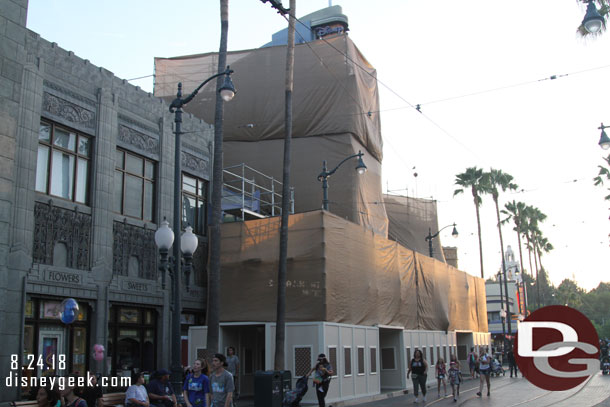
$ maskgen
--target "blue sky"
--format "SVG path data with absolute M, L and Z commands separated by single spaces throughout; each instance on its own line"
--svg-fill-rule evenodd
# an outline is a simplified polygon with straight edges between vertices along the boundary
M 349 18 L 351 38 L 378 72 L 384 152 L 383 170 L 384 190 L 439 200 L 439 225 L 457 222 L 460 236 L 456 241 L 450 237 L 451 228 L 440 234 L 443 244 L 457 246 L 460 268 L 474 275 L 480 275 L 474 207 L 470 195 L 453 196 L 455 175 L 470 166 L 495 167 L 513 175 L 523 192 L 501 196 L 501 201 L 516 199 L 538 207 L 549 216 L 541 228 L 556 249 L 542 259 L 555 285 L 565 278 L 574 278 L 582 288 L 592 289 L 601 281 L 610 281 L 608 270 L 610 220 L 604 190 L 591 184 L 604 154 L 597 145 L 600 121 L 610 122 L 610 70 L 610 33 L 595 39 L 582 39 L 575 33 L 586 7 L 575 1 L 559 2 L 555 0 L 474 1 L 348 0 L 335 2 Z M 219 42 L 219 2 L 215 0 L 169 2 L 156 0 L 107 0 L 100 2 L 77 0 L 29 0 L 28 29 L 125 79 L 149 77 L 131 82 L 152 92 L 153 58 L 218 51 Z M 229 50 L 256 48 L 270 40 L 273 33 L 287 26 L 284 19 L 259 0 L 230 0 Z M 486 277 L 500 268 L 499 244 L 493 202 L 484 197 L 482 226 Z M 329 5 L 327 0 L 299 0 L 296 15 L 301 16 Z M 515 233 L 505 227 L 505 243 L 517 248 Z M 423 115 L 411 107 L 421 103 Z

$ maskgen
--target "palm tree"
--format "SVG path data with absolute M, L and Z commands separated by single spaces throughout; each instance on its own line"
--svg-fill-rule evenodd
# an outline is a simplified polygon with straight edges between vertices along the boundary
M 538 243 L 538 262 L 540 266 L 541 270 L 545 268 L 542 266 L 541 257 L 542 252 L 547 253 L 554 249 L 554 246 L 549 242 L 547 238 L 543 236 L 539 238 Z
M 522 202 L 516 202 L 514 200 L 505 204 L 505 208 L 501 212 L 508 217 L 501 222 L 506 223 L 512 220 L 515 226 L 513 230 L 517 232 L 519 251 L 520 262 L 521 272 L 524 273 L 523 260 L 522 245 L 521 236 L 522 232 L 521 229 L 521 225 L 527 222 L 525 211 L 526 204 Z
M 219 91 L 222 85 L 222 75 L 217 81 L 214 133 L 214 153 L 212 191 L 212 211 L 209 229 L 210 237 L 210 267 L 208 275 L 207 333 L 207 347 L 208 357 L 218 352 L 219 338 L 219 322 L 220 306 L 219 302 L 220 288 L 220 254 L 221 246 L 220 237 L 221 206 L 223 182 L 223 129 L 224 103 Z M 227 53 L 228 21 L 228 0 L 220 0 L 221 30 L 221 35 L 218 59 L 218 72 L 224 71 L 226 67 Z
M 489 172 L 483 174 L 483 182 L 486 186 L 486 192 L 491 194 L 496 207 L 497 223 L 500 241 L 502 261 L 502 272 L 504 276 L 504 287 L 505 293 L 508 293 L 508 285 L 506 275 L 505 255 L 504 250 L 503 237 L 501 228 L 501 224 L 499 204 L 499 188 L 504 192 L 508 190 L 515 190 L 519 187 L 512 182 L 513 178 L 511 175 L 492 168 Z M 507 297 L 507 304 L 506 304 L 508 315 L 508 335 L 512 335 L 511 322 L 509 303 Z
M 292 121 L 292 102 L 294 59 L 295 20 L 296 0 L 290 0 L 286 71 L 285 106 L 285 131 L 283 173 L 282 210 L 281 217 L 279 259 L 278 280 L 278 291 L 276 317 L 276 334 L 274 368 L 276 370 L 284 370 L 285 360 L 284 354 L 285 342 L 286 285 L 287 275 L 288 226 L 290 206 L 290 178 L 291 156 Z
M 528 250 L 530 254 L 530 268 L 531 266 L 531 252 L 534 251 L 534 259 L 536 275 L 537 297 L 537 302 L 539 308 L 540 306 L 540 287 L 538 261 L 539 257 L 538 255 L 537 257 L 538 243 L 537 243 L 542 236 L 542 234 L 538 226 L 538 222 L 542 222 L 546 219 L 546 215 L 539 210 L 539 209 L 532 206 L 527 206 L 525 212 L 528 220 L 527 227 L 523 230 L 526 237 Z
M 482 202 L 480 195 L 480 193 L 484 193 L 488 190 L 483 181 L 483 170 L 476 167 L 470 167 L 463 173 L 456 175 L 455 184 L 461 187 L 454 191 L 454 196 L 458 194 L 463 193 L 466 188 L 470 188 L 474 201 L 477 221 L 481 272 L 481 278 L 484 278 L 483 259 L 480 216 L 479 209 Z
M 527 223 L 525 212 L 526 204 L 522 202 L 516 202 L 514 200 L 505 204 L 505 208 L 501 212 L 508 217 L 501 222 L 504 224 L 512 220 L 515 226 L 513 230 L 517 232 L 519 253 L 520 267 L 523 279 L 523 283 L 526 287 L 524 291 L 525 309 L 527 313 L 527 282 L 525 270 L 523 266 L 523 257 L 521 236 L 522 232 L 521 230 L 522 226 Z M 530 274 L 531 272 L 531 261 L 530 263 Z

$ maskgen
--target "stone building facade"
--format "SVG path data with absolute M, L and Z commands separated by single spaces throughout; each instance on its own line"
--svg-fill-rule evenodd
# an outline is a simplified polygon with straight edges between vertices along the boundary
M 80 58 L 26 28 L 28 0 L 4 0 L 0 5 L 0 273 L 0 376 L 3 380 L 13 374 L 44 375 L 53 354 L 67 356 L 64 372 L 89 370 L 114 375 L 128 375 L 133 369 L 150 370 L 169 366 L 171 279 L 159 271 L 154 233 L 163 217 L 172 222 L 174 162 L 173 118 L 166 103 L 116 77 L 109 71 Z M 183 186 L 182 215 L 195 228 L 200 241 L 190 279 L 190 289 L 183 291 L 183 329 L 185 336 L 189 326 L 204 323 L 207 250 L 206 217 L 212 166 L 213 127 L 185 113 L 183 125 L 182 150 Z M 76 321 L 68 326 L 58 318 L 59 305 L 66 298 L 75 298 L 81 306 Z M 0 393 L 0 402 L 20 399 L 22 388 L 12 387 Z M 94 343 L 106 346 L 105 361 L 97 362 L 91 356 Z M 22 370 L 16 367 L 15 357 L 20 366 L 32 359 L 43 360 L 45 366 Z

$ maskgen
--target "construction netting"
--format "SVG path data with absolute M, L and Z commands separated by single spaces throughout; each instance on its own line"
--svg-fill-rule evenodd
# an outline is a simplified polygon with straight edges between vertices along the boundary
M 407 329 L 444 330 L 468 330 L 487 333 L 487 317 L 484 281 L 436 260 L 412 251 L 361 226 L 324 211 L 313 211 L 289 216 L 286 320 L 291 322 L 306 321 L 323 321 L 361 325 L 387 325 L 400 326 Z M 279 235 L 280 219 L 276 217 L 222 225 L 221 320 L 226 322 L 251 321 L 275 321 L 276 309 Z
M 396 195 L 384 194 L 384 203 L 389 222 L 388 233 L 389 238 L 398 242 L 403 246 L 413 250 L 419 253 L 429 254 L 429 245 L 426 238 L 429 234 L 433 235 L 439 231 L 437 215 L 437 206 L 435 200 Z M 440 236 L 432 239 L 432 245 L 433 257 L 439 261 L 446 262 L 442 248 Z
M 375 70 L 346 35 L 340 35 L 295 46 L 293 106 L 293 133 L 291 175 L 291 186 L 295 186 L 295 213 L 320 209 L 322 205 L 322 189 L 317 177 L 322 169 L 322 161 L 326 160 L 329 171 L 345 158 L 362 150 L 368 171 L 364 176 L 358 176 L 354 169 L 358 162 L 346 162 L 329 180 L 330 210 L 339 216 L 363 225 L 383 236 L 387 236 L 387 216 L 382 202 L 381 183 L 382 140 L 380 127 L 378 90 Z M 224 167 L 243 163 L 264 173 L 282 179 L 285 100 L 285 70 L 286 46 L 276 46 L 228 53 L 227 62 L 235 72 L 232 76 L 237 92 L 235 98 L 225 105 L 223 129 L 224 137 Z M 188 94 L 207 78 L 217 72 L 218 55 L 213 53 L 172 58 L 155 58 L 155 95 L 171 101 L 175 96 L 178 82 L 182 82 L 184 93 Z M 209 123 L 214 123 L 215 87 L 209 84 L 184 109 Z

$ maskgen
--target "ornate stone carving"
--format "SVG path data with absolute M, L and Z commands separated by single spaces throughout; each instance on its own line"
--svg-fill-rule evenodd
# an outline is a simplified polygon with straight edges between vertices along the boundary
M 200 155 L 201 156 L 206 156 L 207 153 L 205 152 L 201 149 L 196 147 L 189 143 L 183 142 L 182 143 L 182 149 L 185 150 L 187 149 L 192 151 Z
M 50 81 L 44 80 L 43 85 L 47 88 L 54 90 L 70 97 L 74 99 L 89 105 L 96 108 L 96 101 L 89 99 L 69 90 Z
M 49 204 L 45 204 L 37 202 L 34 209 L 35 221 L 33 259 L 35 263 L 53 265 L 53 256 L 55 245 L 62 242 L 67 249 L 67 267 L 84 270 L 88 270 L 90 266 L 91 216 L 74 210 L 69 210 L 53 206 L 51 200 Z
M 79 124 L 89 129 L 95 129 L 95 124 L 96 120 L 95 116 L 95 112 L 86 109 L 61 98 L 46 92 L 43 93 L 43 104 L 42 109 L 52 115 L 68 121 L 72 123 Z
M 133 127 L 137 127 L 141 129 L 149 132 L 153 134 L 158 134 L 160 129 L 156 129 L 152 127 L 137 121 L 129 117 L 122 114 L 118 114 L 119 121 L 120 121 L 127 124 L 132 126 Z
M 143 133 L 123 125 L 119 125 L 119 139 L 123 142 L 133 146 L 145 152 L 158 155 L 159 153 L 159 142 L 158 140 Z
M 124 222 L 115 222 L 113 228 L 113 273 L 116 275 L 128 276 L 129 259 L 134 255 L 138 260 L 139 268 L 138 273 L 138 277 L 156 281 L 157 275 L 157 250 L 154 239 L 154 235 L 155 231 L 136 226 L 130 225 Z
M 183 151 L 181 151 L 181 164 L 183 168 L 187 168 L 197 173 L 208 173 L 208 162 L 205 160 Z

